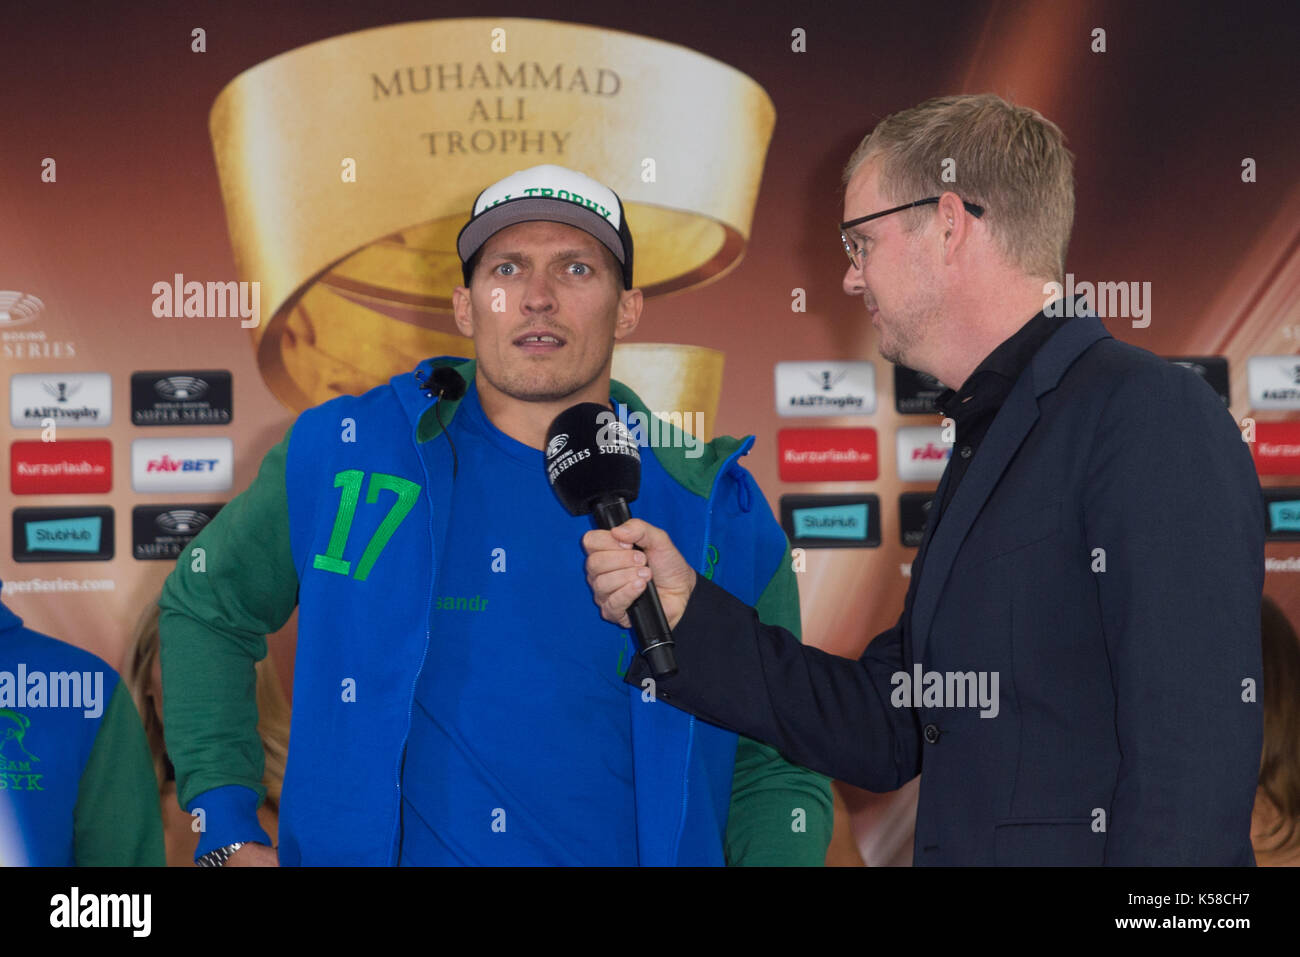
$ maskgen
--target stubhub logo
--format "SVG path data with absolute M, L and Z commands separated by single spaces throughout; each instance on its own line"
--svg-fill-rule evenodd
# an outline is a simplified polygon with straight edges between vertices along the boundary
M 797 539 L 812 537 L 834 538 L 852 540 L 863 540 L 867 537 L 868 525 L 868 509 L 866 504 L 847 505 L 797 509 L 793 513 Z
M 114 518 L 112 508 L 88 506 L 80 507 L 17 508 L 13 511 L 12 536 L 13 559 L 20 562 L 110 561 L 114 555 Z
M 1300 487 L 1267 487 L 1262 489 L 1267 519 L 1267 541 L 1300 542 Z M 1273 560 L 1266 559 L 1266 565 Z
M 1270 523 L 1270 530 L 1274 532 L 1300 532 L 1300 499 L 1296 500 L 1269 502 L 1268 506 Z
M 97 516 L 88 517 L 26 522 L 27 551 L 98 552 L 100 545 L 103 520 Z
M 208 492 L 229 490 L 233 482 L 233 444 L 229 438 L 205 439 L 139 439 L 132 442 L 132 486 L 136 492 L 164 492 L 169 491 Z
M 786 495 L 781 498 L 780 505 L 782 524 L 792 544 L 799 546 L 836 548 L 851 547 L 874 547 L 880 545 L 879 497 L 871 494 L 850 495 Z

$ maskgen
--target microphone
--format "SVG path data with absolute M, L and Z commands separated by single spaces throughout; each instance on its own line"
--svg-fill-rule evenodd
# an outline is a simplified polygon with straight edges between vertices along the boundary
M 635 441 L 610 409 L 596 403 L 580 403 L 559 414 L 548 429 L 545 462 L 549 482 L 564 507 L 575 516 L 592 513 L 595 526 L 608 530 L 632 518 L 627 503 L 638 498 L 641 473 L 640 455 Z M 641 651 L 656 679 L 677 673 L 672 636 L 653 580 L 627 610 Z
M 462 397 L 467 390 L 467 384 L 462 376 L 451 366 L 438 366 L 433 369 L 431 376 L 427 381 L 423 372 L 417 370 L 415 374 L 418 388 L 430 398 L 445 398 L 450 401 L 454 401 Z
M 426 381 L 424 374 L 418 370 L 415 374 L 420 390 L 429 398 L 446 399 L 451 402 L 460 399 L 466 392 L 468 387 L 463 377 L 452 366 L 438 366 L 433 369 L 431 379 Z M 456 477 L 458 472 L 458 458 L 454 444 L 446 430 L 446 424 L 441 421 L 440 405 L 435 405 L 434 410 L 435 416 L 446 437 L 452 453 L 453 461 L 453 481 Z
M 452 366 L 441 366 L 434 368 L 432 374 L 432 390 L 441 398 L 445 398 L 450 401 L 454 401 L 462 397 L 467 389 L 467 385 L 463 377 Z

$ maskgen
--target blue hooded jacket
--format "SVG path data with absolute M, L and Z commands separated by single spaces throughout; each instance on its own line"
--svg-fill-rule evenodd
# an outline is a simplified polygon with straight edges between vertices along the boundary
M 208 669 L 220 669 L 217 656 L 234 643 L 245 657 L 265 655 L 263 634 L 281 626 L 293 607 L 284 594 L 296 581 L 299 614 L 290 749 L 280 805 L 280 863 L 394 865 L 400 856 L 400 788 L 415 685 L 430 641 L 431 607 L 444 545 L 453 475 L 452 452 L 438 421 L 451 422 L 459 402 L 433 399 L 420 387 L 435 365 L 453 365 L 467 382 L 476 375 L 473 361 L 439 358 L 360 396 L 342 396 L 302 413 L 285 440 L 267 456 L 255 486 L 220 512 L 182 555 L 163 595 L 164 678 L 169 689 L 187 673 L 178 656 L 199 655 Z M 628 688 L 634 767 L 638 858 L 643 865 L 722 865 L 737 769 L 776 776 L 756 789 L 783 808 L 762 826 L 790 835 L 792 816 L 807 823 L 797 863 L 820 863 L 830 837 L 831 809 L 827 779 L 785 763 L 772 750 L 751 741 L 738 762 L 737 736 Z M 719 437 L 688 459 L 683 440 L 653 451 L 675 484 L 663 493 L 677 503 L 670 514 L 644 517 L 663 527 L 698 570 L 789 629 L 798 630 L 798 607 L 785 537 L 752 478 L 738 463 L 753 441 Z M 208 825 L 199 852 L 239 840 L 260 840 L 248 796 L 260 791 L 261 765 L 231 743 L 234 724 L 229 711 L 174 713 L 169 702 L 166 722 L 183 806 L 205 808 Z M 630 389 L 612 381 L 611 398 L 635 411 L 647 411 Z M 287 510 L 288 549 L 275 526 L 277 509 Z M 205 574 L 192 573 L 192 552 L 204 552 Z M 265 574 L 249 571 L 265 560 Z

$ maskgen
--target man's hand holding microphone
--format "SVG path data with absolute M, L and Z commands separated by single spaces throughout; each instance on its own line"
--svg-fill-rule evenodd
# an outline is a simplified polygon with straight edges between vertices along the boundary
M 696 573 L 675 547 L 665 531 L 642 520 L 634 518 L 609 530 L 597 529 L 584 534 L 582 544 L 588 556 L 585 567 L 587 580 L 602 615 L 606 620 L 624 627 L 631 626 L 626 610 L 645 590 L 647 581 L 655 582 L 669 628 L 675 628 L 682 616 L 696 583 Z

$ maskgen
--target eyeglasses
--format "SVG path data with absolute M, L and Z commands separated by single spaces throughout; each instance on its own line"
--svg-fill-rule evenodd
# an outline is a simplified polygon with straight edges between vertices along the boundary
M 864 252 L 847 234 L 846 230 L 875 219 L 918 206 L 938 203 L 941 197 L 931 197 L 840 223 L 840 236 L 844 250 L 854 268 L 861 270 L 862 266 L 858 256 L 864 256 Z M 982 206 L 963 200 L 963 207 L 974 217 L 981 218 L 985 211 Z

